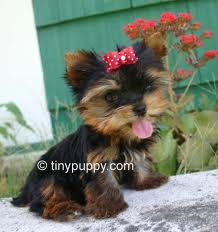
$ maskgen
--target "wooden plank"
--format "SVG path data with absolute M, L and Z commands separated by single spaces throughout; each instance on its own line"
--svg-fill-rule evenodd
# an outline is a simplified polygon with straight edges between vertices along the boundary
M 69 20 L 77 19 L 79 18 L 101 14 L 130 8 L 131 4 L 130 5 L 130 0 L 83 0 L 76 1 L 70 0 L 33 0 L 33 6 L 35 14 L 35 19 L 37 27 L 46 26 L 63 22 Z
M 103 13 L 116 11 L 130 8 L 131 4 L 130 5 L 130 0 L 84 0 L 83 3 L 84 11 L 86 16 L 101 14 Z
M 132 6 L 135 7 L 144 6 L 153 4 L 157 4 L 161 2 L 161 0 L 132 0 Z
M 69 90 L 66 86 L 63 76 L 65 71 L 64 61 L 63 56 L 64 58 L 64 52 L 62 48 L 65 45 L 60 46 L 62 36 L 59 36 L 60 30 L 58 30 L 56 26 L 51 28 L 43 29 L 38 32 L 40 47 L 40 51 L 43 68 L 47 99 L 49 108 L 50 109 L 56 108 L 57 101 L 60 101 L 67 104 L 67 103 L 72 102 L 71 98 L 71 94 Z
M 35 22 L 37 26 L 48 24 L 50 24 L 58 22 L 60 20 L 59 11 L 59 0 L 32 0 L 35 17 Z
M 176 0 L 132 0 L 132 6 L 135 7 L 151 5 L 155 4 L 166 3 L 164 2 L 178 1 Z
M 205 2 L 204 0 L 198 0 L 197 3 L 197 8 L 196 6 L 196 2 L 195 0 L 191 0 L 187 2 L 188 7 L 188 11 L 192 13 L 196 21 L 201 21 L 202 23 L 202 28 L 201 33 L 206 29 L 213 31 L 215 35 L 212 39 L 205 40 L 204 43 L 204 47 L 199 49 L 198 50 L 198 56 L 201 57 L 205 51 L 213 49 L 218 49 L 218 36 L 217 17 L 218 1 L 216 0 L 209 0 Z M 204 83 L 209 81 L 214 82 L 218 81 L 218 71 L 217 60 L 215 59 L 210 61 L 209 61 L 206 66 L 205 66 L 200 69 L 201 77 L 198 82 L 199 83 Z
M 63 22 L 61 21 L 69 20 L 77 18 L 84 17 L 85 15 L 83 7 L 84 1 L 82 0 L 77 1 L 67 0 L 59 0 L 58 4 L 59 8 L 59 11 L 60 17 L 58 22 Z

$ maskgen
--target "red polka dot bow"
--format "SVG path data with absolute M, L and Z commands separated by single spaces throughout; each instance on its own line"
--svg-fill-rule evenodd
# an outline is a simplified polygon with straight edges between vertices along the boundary
M 134 50 L 132 46 L 125 48 L 119 52 L 113 51 L 109 52 L 102 56 L 102 59 L 106 62 L 107 66 L 107 72 L 110 72 L 117 69 L 121 66 L 123 65 L 127 65 L 136 63 L 138 59 L 135 54 Z

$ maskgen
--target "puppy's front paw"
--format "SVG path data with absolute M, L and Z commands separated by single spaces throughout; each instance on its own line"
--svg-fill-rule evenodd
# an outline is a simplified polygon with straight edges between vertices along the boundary
M 50 201 L 46 206 L 43 211 L 42 217 L 48 219 L 52 219 L 58 221 L 70 221 L 78 217 L 83 213 L 84 209 L 83 207 L 76 203 L 71 201 L 59 202 L 54 202 Z
M 169 177 L 158 173 L 155 173 L 146 177 L 141 181 L 137 180 L 136 181 L 132 183 L 131 187 L 136 190 L 142 190 L 147 189 L 156 188 L 168 182 Z
M 112 199 L 109 201 L 100 197 L 96 202 L 92 204 L 87 206 L 85 212 L 90 215 L 93 215 L 94 217 L 99 219 L 104 218 L 108 218 L 116 215 L 128 207 L 128 205 L 123 199 L 115 200 Z

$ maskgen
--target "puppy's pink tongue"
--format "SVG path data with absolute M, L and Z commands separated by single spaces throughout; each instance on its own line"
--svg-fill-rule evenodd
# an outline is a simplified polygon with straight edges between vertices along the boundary
M 143 139 L 148 138 L 152 135 L 153 131 L 153 127 L 151 123 L 151 122 L 147 121 L 149 120 L 143 119 L 139 119 L 135 121 L 132 126 L 133 133 L 138 137 Z

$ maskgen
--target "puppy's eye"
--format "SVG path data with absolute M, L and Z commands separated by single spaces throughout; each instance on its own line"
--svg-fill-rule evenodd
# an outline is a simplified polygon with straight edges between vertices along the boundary
M 144 87 L 144 92 L 149 92 L 154 90 L 154 86 L 150 85 L 148 85 Z
M 120 98 L 119 97 L 118 93 L 114 91 L 112 91 L 108 92 L 105 96 L 105 99 L 106 101 L 111 103 L 116 101 Z

